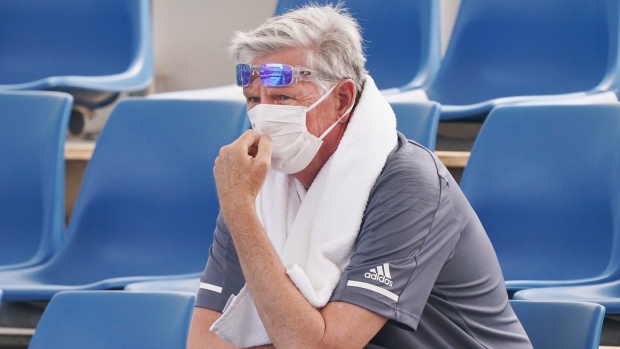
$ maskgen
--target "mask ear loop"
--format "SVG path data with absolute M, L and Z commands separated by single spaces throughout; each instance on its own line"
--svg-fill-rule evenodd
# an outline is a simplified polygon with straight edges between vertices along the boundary
M 314 103 L 310 106 L 306 108 L 306 112 L 310 111 L 311 110 L 328 97 L 335 88 L 338 85 L 336 84 L 333 86 L 322 96 Z
M 353 108 L 354 104 L 354 102 L 343 115 L 322 134 L 319 138 L 321 141 L 346 115 L 350 113 Z M 321 102 L 328 97 L 338 84 L 336 84 L 330 88 L 324 95 L 320 97 L 317 101 L 307 108 L 306 107 L 306 112 L 310 111 L 311 110 L 315 107 Z
M 333 124 L 318 138 L 321 140 L 322 140 L 343 118 L 350 113 L 353 108 L 354 104 L 352 104 L 344 114 Z

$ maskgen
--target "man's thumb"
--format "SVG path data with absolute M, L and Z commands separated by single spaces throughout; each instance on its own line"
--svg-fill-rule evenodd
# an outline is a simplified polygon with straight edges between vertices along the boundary
M 258 161 L 267 163 L 270 167 L 271 162 L 272 146 L 271 138 L 267 135 L 263 134 L 260 138 L 258 144 L 258 150 L 257 154 L 255 158 Z

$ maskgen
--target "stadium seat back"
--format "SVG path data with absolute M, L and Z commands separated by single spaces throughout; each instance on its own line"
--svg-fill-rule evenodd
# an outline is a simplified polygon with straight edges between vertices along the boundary
M 149 293 L 102 291 L 76 291 L 59 293 L 51 301 L 44 312 L 29 345 L 29 349 L 102 348 L 147 348 L 178 349 L 185 348 L 194 304 L 194 296 L 182 293 Z
M 380 89 L 400 87 L 409 83 L 420 85 L 431 79 L 437 72 L 441 58 L 441 46 L 439 12 L 439 1 L 433 0 L 401 0 L 395 1 L 351 0 L 343 4 L 357 20 L 362 28 L 362 33 L 366 49 L 367 62 L 366 67 Z M 299 7 L 309 2 L 308 0 L 279 0 L 275 13 L 280 14 L 289 9 Z M 337 4 L 332 0 L 322 0 L 314 3 L 324 4 L 328 3 Z
M 200 273 L 206 262 L 219 209 L 213 174 L 213 165 L 221 147 L 235 140 L 248 126 L 245 103 L 217 101 L 184 101 L 131 98 L 123 101 L 116 107 L 97 142 L 97 146 L 87 168 L 68 229 L 67 241 L 54 259 L 35 275 L 40 282 L 67 285 L 83 285 L 111 278 L 125 278 Z
M 50 258 L 59 247 L 64 230 L 64 147 L 68 122 L 73 100 L 70 95 L 56 92 L 18 92 L 0 91 L 0 117 L 3 125 L 0 130 L 0 269 L 21 267 L 41 263 Z
M 597 304 L 581 302 L 535 301 L 526 301 L 513 300 L 509 302 L 523 326 L 534 348 L 539 349 L 554 349 L 558 348 L 569 349 L 598 349 L 605 312 L 605 308 Z
M 390 103 L 395 113 L 397 120 L 397 129 L 401 132 L 408 138 L 417 142 L 431 150 L 435 150 L 436 140 L 440 114 L 440 105 L 435 102 L 413 102 L 409 103 L 404 102 Z
M 0 83 L 0 89 L 20 90 L 25 89 L 52 89 L 70 92 L 76 96 L 76 104 L 94 104 L 101 102 L 100 92 L 138 91 L 147 88 L 153 78 L 152 44 L 150 21 L 150 5 L 148 0 L 98 0 L 94 1 L 64 0 L 51 2 L 43 0 L 5 1 L 0 3 Z
M 438 75 L 426 91 L 430 99 L 445 105 L 468 105 L 503 97 L 559 94 L 592 90 L 609 79 L 617 80 L 619 36 L 618 21 L 620 14 L 618 2 L 613 0 L 551 0 L 547 1 L 529 0 L 520 1 L 502 0 L 462 0 L 447 50 Z
M 620 139 L 620 104 L 567 106 L 555 105 L 498 107 L 489 115 L 476 140 L 460 183 L 463 190 L 486 230 L 496 251 L 509 289 L 539 286 L 548 286 L 607 277 L 618 271 L 618 263 L 612 263 L 618 248 L 619 230 Z

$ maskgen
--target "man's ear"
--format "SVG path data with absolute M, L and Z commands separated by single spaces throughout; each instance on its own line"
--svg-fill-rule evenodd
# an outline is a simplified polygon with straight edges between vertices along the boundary
M 345 113 L 355 103 L 357 91 L 354 83 L 351 79 L 347 79 L 339 83 L 341 85 L 335 88 L 337 95 L 338 101 L 337 105 L 338 107 L 337 111 L 340 118 Z M 351 113 L 347 114 L 349 115 L 343 117 L 339 122 L 342 123 L 346 123 L 349 118 Z

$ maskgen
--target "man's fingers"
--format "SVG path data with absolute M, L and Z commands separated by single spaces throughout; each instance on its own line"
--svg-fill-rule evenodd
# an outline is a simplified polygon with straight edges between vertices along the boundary
M 259 162 L 266 163 L 269 167 L 271 163 L 272 145 L 271 138 L 267 135 L 261 135 L 258 144 L 258 151 L 255 157 L 256 161 Z
M 234 143 L 236 143 L 248 152 L 249 155 L 252 151 L 252 148 L 257 146 L 260 138 L 261 136 L 255 131 L 251 129 L 247 131 L 237 139 Z

